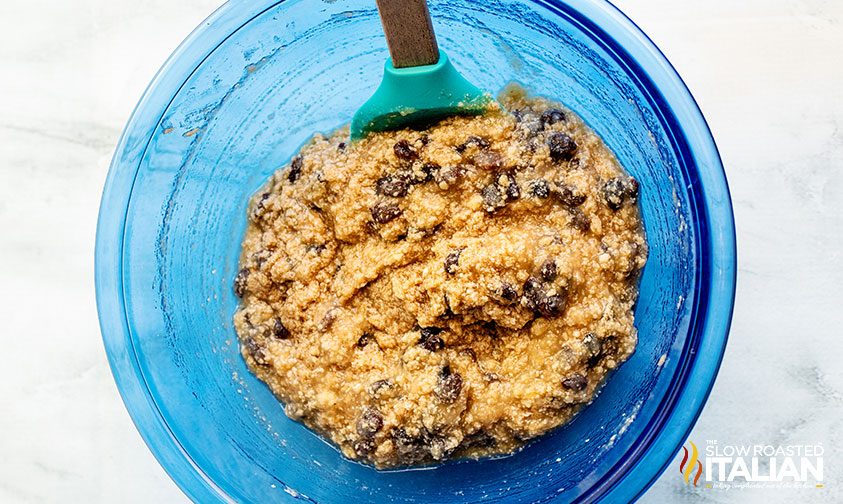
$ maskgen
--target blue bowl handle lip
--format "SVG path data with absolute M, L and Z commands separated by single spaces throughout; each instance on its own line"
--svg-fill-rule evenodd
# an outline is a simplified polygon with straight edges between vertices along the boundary
M 122 278 L 123 235 L 132 186 L 149 141 L 130 136 L 128 132 L 156 130 L 170 101 L 207 56 L 242 26 L 281 2 L 227 2 L 214 12 L 182 42 L 157 73 L 134 110 L 120 138 L 104 185 L 97 225 L 95 256 L 95 281 L 99 322 L 112 373 L 127 410 L 148 447 L 173 480 L 188 497 L 197 502 L 235 502 L 239 500 L 233 489 L 222 489 L 193 461 L 164 422 L 140 370 L 128 329 Z M 606 0 L 535 0 L 550 10 L 563 11 L 597 28 L 616 44 L 613 50 L 625 52 L 652 80 L 652 88 L 670 93 L 670 110 L 682 125 L 703 182 L 710 239 L 702 256 L 710 262 L 710 275 L 700 280 L 708 284 L 709 296 L 718 306 L 708 305 L 698 319 L 704 321 L 697 328 L 699 343 L 698 354 L 705 354 L 708 359 L 693 361 L 684 378 L 686 386 L 665 423 L 659 437 L 653 439 L 622 467 L 605 492 L 595 499 L 607 502 L 631 502 L 640 497 L 667 467 L 691 431 L 710 393 L 724 353 L 734 306 L 737 264 L 734 218 L 728 186 L 719 153 L 708 125 L 684 82 L 663 54 L 638 26 Z

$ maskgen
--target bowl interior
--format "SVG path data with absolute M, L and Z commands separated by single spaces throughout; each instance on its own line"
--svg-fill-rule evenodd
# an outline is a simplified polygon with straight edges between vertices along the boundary
M 299 424 L 288 419 L 268 389 L 250 374 L 240 357 L 231 319 L 238 302 L 232 291 L 249 196 L 316 131 L 327 131 L 346 123 L 378 83 L 387 54 L 373 1 L 290 0 L 277 4 L 267 1 L 263 11 L 227 29 L 229 33 L 195 68 L 170 101 L 149 105 L 160 107 L 155 128 L 128 130 L 125 142 L 140 147 L 138 158 L 116 158 L 115 168 L 137 171 L 130 191 L 120 254 L 128 343 L 149 398 L 184 456 L 218 493 L 240 502 L 266 502 L 292 497 L 320 502 L 384 500 L 394 502 L 492 501 L 520 502 L 597 497 L 629 463 L 638 443 L 652 433 L 657 418 L 666 414 L 667 397 L 678 393 L 673 378 L 686 361 L 700 259 L 700 216 L 693 202 L 699 189 L 694 168 L 683 159 L 683 134 L 669 118 L 670 110 L 615 42 L 575 10 L 552 2 L 430 1 L 440 45 L 470 81 L 495 92 L 514 79 L 535 93 L 558 99 L 581 115 L 602 136 L 627 170 L 641 181 L 641 202 L 650 248 L 636 315 L 640 341 L 635 355 L 612 376 L 596 400 L 568 425 L 535 442 L 517 454 L 502 459 L 451 463 L 428 470 L 381 472 L 344 460 L 337 451 Z

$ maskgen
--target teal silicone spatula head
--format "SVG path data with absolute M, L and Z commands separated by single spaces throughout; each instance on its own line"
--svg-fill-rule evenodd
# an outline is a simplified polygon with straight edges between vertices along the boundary
M 410 127 L 423 128 L 447 116 L 478 114 L 486 110 L 492 100 L 490 96 L 466 80 L 454 67 L 445 53 L 438 50 L 425 0 L 377 0 L 382 22 L 392 57 L 386 62 L 383 80 L 372 97 L 355 113 L 351 125 L 351 140 L 359 140 L 369 133 Z

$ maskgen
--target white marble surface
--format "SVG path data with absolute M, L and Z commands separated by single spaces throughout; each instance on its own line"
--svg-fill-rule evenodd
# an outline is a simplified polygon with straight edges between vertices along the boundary
M 163 0 L 4 0 L 0 5 L 0 305 L 0 502 L 173 503 L 187 500 L 159 467 L 130 422 L 111 378 L 99 336 L 93 293 L 93 247 L 97 207 L 110 156 L 123 125 L 154 72 L 185 35 L 218 5 L 218 0 L 170 2 Z M 738 296 L 729 348 L 713 394 L 691 438 L 702 444 L 706 438 L 739 443 L 822 443 L 826 450 L 826 488 L 795 491 L 771 490 L 724 491 L 686 488 L 673 464 L 642 501 L 648 503 L 740 502 L 744 503 L 843 502 L 843 334 L 843 252 L 843 183 L 843 0 L 619 0 L 615 1 L 656 41 L 686 80 L 708 118 L 722 153 L 734 197 L 740 255 Z

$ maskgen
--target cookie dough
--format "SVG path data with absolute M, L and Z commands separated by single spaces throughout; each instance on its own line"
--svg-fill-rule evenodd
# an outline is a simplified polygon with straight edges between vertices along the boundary
M 572 112 L 555 103 L 530 97 L 512 86 L 484 116 L 448 118 L 424 131 L 405 130 L 375 134 L 351 145 L 346 127 L 327 137 L 318 135 L 252 199 L 235 292 L 243 301 L 234 321 L 247 366 L 283 401 L 288 416 L 301 421 L 337 445 L 347 457 L 383 468 L 424 464 L 455 457 L 478 457 L 512 452 L 529 440 L 563 424 L 592 398 L 608 372 L 626 360 L 637 345 L 632 310 L 637 297 L 637 277 L 646 260 L 647 246 L 637 203 L 639 184 L 625 173 L 603 142 Z

